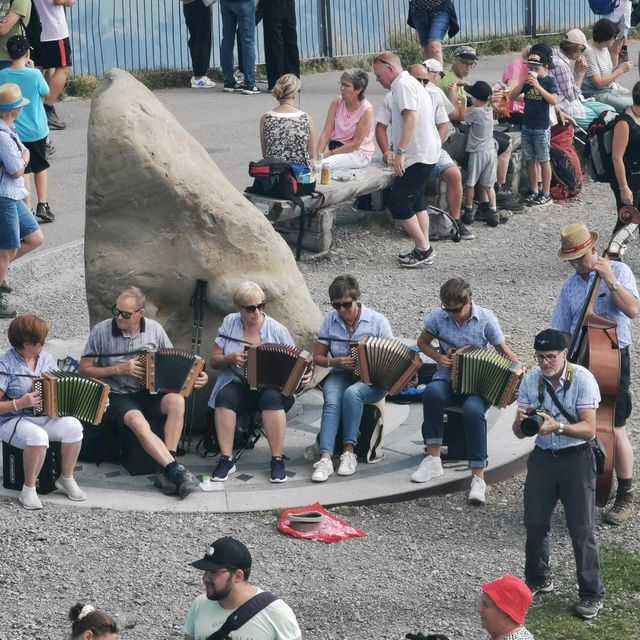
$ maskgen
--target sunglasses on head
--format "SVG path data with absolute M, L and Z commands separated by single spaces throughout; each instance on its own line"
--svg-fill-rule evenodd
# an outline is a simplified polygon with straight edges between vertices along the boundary
M 354 302 L 352 299 L 351 301 L 345 302 L 331 302 L 331 306 L 336 310 L 341 310 L 339 309 L 347 310 L 351 309 L 352 306 Z
M 257 305 L 241 305 L 244 310 L 249 313 L 254 313 L 257 311 L 263 311 L 265 307 L 265 303 L 263 302 L 264 303 L 260 303 Z
M 130 319 L 134 315 L 143 309 L 143 307 L 137 309 L 131 312 L 125 311 L 118 309 L 116 305 L 113 305 L 111 309 L 112 314 L 116 317 L 120 316 L 124 319 Z

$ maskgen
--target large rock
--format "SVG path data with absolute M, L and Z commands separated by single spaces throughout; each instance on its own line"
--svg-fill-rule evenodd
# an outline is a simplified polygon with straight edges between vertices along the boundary
M 89 124 L 85 243 L 86 285 L 91 325 L 110 316 L 110 308 L 118 291 L 132 283 L 147 293 L 147 315 L 161 322 L 176 345 L 190 347 L 194 312 L 190 304 L 197 279 L 208 280 L 207 306 L 203 334 L 202 353 L 207 357 L 223 316 L 234 310 L 232 298 L 236 285 L 245 280 L 255 280 L 266 291 L 268 313 L 287 326 L 299 346 L 311 347 L 321 320 L 321 313 L 311 298 L 290 249 L 265 218 L 230 183 L 200 144 L 184 129 L 148 89 L 124 71 L 112 70 L 107 74 L 94 95 Z

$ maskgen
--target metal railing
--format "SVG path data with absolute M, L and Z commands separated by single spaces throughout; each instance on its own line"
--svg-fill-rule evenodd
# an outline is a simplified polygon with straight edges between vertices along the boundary
M 177 0 L 82 0 L 68 12 L 75 73 L 101 75 L 113 66 L 130 70 L 190 69 L 190 60 L 186 42 L 188 37 L 182 14 L 182 3 Z M 301 58 L 305 60 L 328 57 L 354 57 L 367 55 L 386 49 L 390 34 L 405 32 L 408 7 L 408 0 L 297 0 L 298 36 Z M 477 42 L 512 34 L 535 35 L 558 32 L 591 24 L 595 19 L 584 0 L 454 0 L 462 30 L 452 42 Z M 219 46 L 221 38 L 221 22 L 218 4 L 214 4 L 212 66 L 219 67 Z M 257 30 L 257 64 L 264 62 L 261 26 Z

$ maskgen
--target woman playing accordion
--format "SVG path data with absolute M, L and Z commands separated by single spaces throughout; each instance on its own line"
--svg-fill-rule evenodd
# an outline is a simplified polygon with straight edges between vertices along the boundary
M 86 500 L 86 495 L 78 486 L 73 476 L 74 469 L 80 450 L 84 431 L 79 420 L 73 417 L 54 418 L 46 416 L 34 416 L 34 408 L 41 407 L 42 397 L 33 388 L 33 379 L 43 374 L 57 369 L 54 359 L 44 348 L 48 327 L 45 321 L 33 315 L 21 315 L 12 321 L 8 330 L 8 338 L 12 348 L 0 358 L 0 439 L 23 451 L 24 485 L 18 499 L 26 509 L 42 509 L 42 504 L 36 492 L 36 481 L 44 462 L 49 441 L 61 442 L 62 475 L 55 482 L 56 487 L 72 500 L 81 501 Z

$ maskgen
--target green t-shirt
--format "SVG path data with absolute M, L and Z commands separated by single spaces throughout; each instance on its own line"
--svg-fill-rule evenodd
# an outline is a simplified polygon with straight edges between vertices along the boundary
M 447 96 L 449 95 L 448 90 L 448 86 L 453 83 L 460 81 L 460 78 L 451 70 L 444 75 L 440 82 L 440 88 L 444 91 Z M 464 86 L 460 86 L 457 91 L 467 100 L 467 95 Z
M 14 35 L 21 35 L 25 33 L 25 28 L 29 22 L 31 14 L 31 0 L 0 0 L 0 22 L 10 13 L 16 13 L 22 20 L 19 19 L 16 23 L 6 35 L 0 37 L 0 60 L 4 61 L 11 60 L 7 50 L 7 43 L 10 37 Z M 24 27 L 20 22 L 24 23 Z

